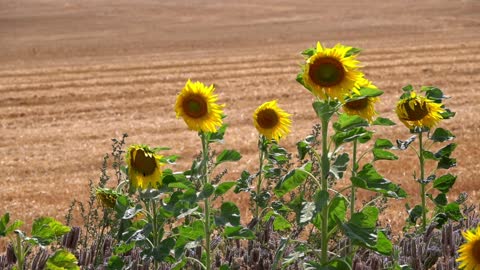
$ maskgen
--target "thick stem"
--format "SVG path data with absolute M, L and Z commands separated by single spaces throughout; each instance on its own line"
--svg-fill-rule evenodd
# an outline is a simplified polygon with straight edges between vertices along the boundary
M 422 231 L 426 231 L 426 221 L 427 223 L 426 214 L 426 202 L 425 185 L 426 185 L 424 181 L 425 179 L 425 168 L 424 163 L 425 163 L 424 159 L 423 150 L 423 132 L 420 132 L 419 137 L 419 151 L 418 156 L 419 154 L 420 168 L 420 186 L 421 190 L 422 208 Z
M 154 199 L 152 199 L 150 200 L 151 204 L 151 209 L 153 228 L 153 242 L 154 248 L 158 248 L 159 246 L 158 231 L 158 227 L 156 215 L 157 215 L 156 210 L 156 205 Z M 155 259 L 154 261 L 154 268 L 157 269 L 158 269 L 158 263 Z
M 24 261 L 25 257 L 24 252 L 22 241 L 22 240 L 19 234 L 17 234 L 16 237 L 16 245 L 17 247 L 15 251 L 15 255 L 17 259 L 17 266 L 19 270 L 23 270 L 24 268 Z
M 357 174 L 357 157 L 356 159 L 357 153 L 357 140 L 353 140 L 352 160 L 352 166 L 351 177 L 355 177 Z M 352 183 L 351 191 L 350 206 L 350 218 L 352 217 L 355 212 L 356 189 L 356 188 Z M 351 240 L 350 239 L 349 244 L 348 252 L 351 253 L 353 252 L 353 244 Z
M 210 240 L 211 236 L 210 227 L 210 204 L 209 199 L 207 196 L 204 201 L 204 216 L 205 220 L 204 224 L 205 238 L 206 263 L 206 269 L 209 270 L 211 269 L 211 261 Z M 208 160 L 208 138 L 203 132 L 201 135 L 202 144 L 202 148 L 203 180 L 203 188 L 209 183 Z
M 264 148 L 265 137 L 262 134 L 259 140 L 259 146 L 260 150 L 259 157 L 259 172 L 258 177 L 256 191 L 256 192 L 257 199 L 260 194 L 261 192 L 261 187 L 263 176 L 263 166 L 264 160 L 268 153 L 267 154 L 268 149 Z M 259 216 L 259 206 L 257 201 L 255 204 L 256 205 L 255 210 L 255 216 L 258 220 Z
M 322 191 L 328 192 L 328 177 L 330 168 L 330 164 L 328 154 L 328 126 L 329 122 L 328 119 L 321 119 L 322 144 L 321 168 L 322 174 L 321 181 L 321 185 Z M 328 244 L 329 240 L 328 233 L 328 206 L 322 208 L 322 213 L 321 248 L 321 263 L 325 265 L 328 263 Z

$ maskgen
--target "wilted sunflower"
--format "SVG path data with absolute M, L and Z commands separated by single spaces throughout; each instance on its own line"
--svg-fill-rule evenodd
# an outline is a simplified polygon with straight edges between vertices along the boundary
M 116 203 L 117 198 L 121 195 L 113 190 L 106 188 L 97 188 L 96 191 L 96 196 L 97 200 L 101 203 L 103 207 L 112 208 L 114 208 Z
M 423 96 L 418 96 L 415 91 L 411 91 L 409 96 L 401 99 L 397 104 L 396 109 L 396 113 L 399 118 L 399 120 L 403 122 L 405 126 L 412 130 L 416 127 L 421 128 L 426 128 L 430 129 L 439 123 L 443 118 L 441 114 L 446 111 L 442 107 L 442 103 L 437 103 Z
M 461 232 L 466 241 L 462 246 L 458 249 L 459 257 L 456 261 L 460 263 L 460 268 L 467 270 L 480 270 L 480 226 L 475 230 L 468 230 L 465 232 Z
M 216 104 L 218 97 L 212 93 L 216 90 L 213 85 L 207 86 L 200 82 L 192 83 L 189 79 L 177 98 L 175 106 L 175 110 L 177 118 L 182 117 L 189 128 L 196 131 L 211 132 L 216 132 L 218 128 L 222 125 L 222 109 L 223 105 Z
M 276 99 L 272 101 L 266 102 L 264 103 L 256 109 L 253 115 L 254 124 L 259 133 L 266 137 L 268 139 L 274 139 L 277 141 L 289 133 L 291 124 L 290 115 L 280 108 L 278 107 Z
M 151 188 L 157 188 L 161 186 L 161 182 L 162 172 L 160 168 L 164 164 L 161 162 L 162 156 L 157 154 L 147 146 L 143 145 L 131 145 L 127 151 L 126 161 L 128 165 L 128 174 L 130 182 L 131 188 L 135 190 L 138 188 L 142 189 Z
M 347 56 L 347 53 L 353 48 L 338 44 L 331 48 L 324 48 L 318 41 L 316 49 L 316 53 L 307 59 L 304 69 L 303 80 L 305 85 L 312 90 L 314 95 L 322 99 L 326 99 L 327 96 L 337 98 L 342 101 L 343 101 L 345 95 L 349 93 L 356 85 L 363 75 L 358 69 L 358 62 L 355 54 Z
M 344 112 L 350 115 L 357 115 L 363 118 L 369 122 L 369 123 L 373 122 L 374 118 L 377 114 L 374 106 L 379 100 L 379 98 L 375 96 L 370 96 L 362 95 L 359 91 L 355 90 L 347 96 L 346 102 L 342 105 Z M 363 87 L 373 89 L 377 89 L 377 87 L 367 80 L 363 79 L 359 85 L 359 88 Z

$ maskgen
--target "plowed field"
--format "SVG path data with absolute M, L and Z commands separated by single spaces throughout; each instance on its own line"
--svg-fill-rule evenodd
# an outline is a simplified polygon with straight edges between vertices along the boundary
M 468 192 L 472 203 L 478 205 L 480 182 L 477 177 L 480 166 L 477 159 L 480 155 L 478 114 L 480 98 L 480 2 L 472 0 L 390 1 L 333 1 L 237 1 L 189 0 L 161 1 L 10 1 L 0 0 L 0 213 L 8 212 L 30 224 L 34 218 L 43 215 L 63 217 L 72 199 L 85 201 L 88 196 L 88 179 L 98 179 L 103 155 L 110 152 L 110 140 L 128 132 L 127 143 L 143 143 L 155 146 L 170 146 L 184 158 L 172 169 L 184 170 L 199 148 L 199 140 L 194 132 L 188 130 L 182 120 L 176 119 L 173 106 L 177 94 L 189 78 L 215 84 L 221 102 L 226 104 L 225 110 L 230 127 L 226 137 L 225 148 L 237 148 L 243 155 L 242 161 L 230 169 L 227 178 L 234 179 L 243 169 L 253 171 L 257 166 L 256 131 L 252 125 L 251 114 L 258 105 L 272 99 L 278 99 L 280 106 L 293 114 L 293 132 L 281 144 L 295 152 L 295 142 L 304 138 L 317 121 L 311 106 L 312 96 L 294 81 L 302 59 L 299 52 L 320 40 L 329 47 L 339 42 L 364 49 L 360 57 L 366 76 L 385 92 L 378 108 L 380 114 L 397 121 L 393 109 L 404 85 L 436 85 L 453 98 L 446 103 L 458 116 L 441 124 L 456 133 L 459 146 L 456 151 L 458 181 L 450 199 L 463 190 Z M 380 163 L 380 170 L 391 180 L 402 184 L 409 193 L 416 194 L 418 185 L 412 180 L 412 171 L 417 162 L 411 152 L 400 154 L 400 161 Z M 410 135 L 404 126 L 398 125 L 393 128 L 378 128 L 378 136 L 391 139 L 407 139 Z M 389 208 L 388 217 L 395 224 L 403 224 L 403 200 Z M 232 194 L 229 199 L 246 201 L 246 197 L 236 198 Z

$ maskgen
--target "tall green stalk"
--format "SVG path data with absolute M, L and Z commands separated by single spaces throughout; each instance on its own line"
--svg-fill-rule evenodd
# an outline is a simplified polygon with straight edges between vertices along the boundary
M 327 119 L 321 118 L 322 147 L 321 166 L 322 175 L 321 180 L 321 187 L 322 191 L 328 192 L 328 177 L 330 168 L 330 164 L 328 154 L 328 128 L 329 120 L 326 116 Z M 328 205 L 322 209 L 321 244 L 321 264 L 328 264 L 328 244 L 329 240 L 328 235 Z
M 357 168 L 358 170 L 357 161 L 357 144 L 358 144 L 357 140 L 353 140 L 352 160 L 352 166 L 351 177 L 355 177 L 357 174 Z M 354 216 L 355 210 L 356 191 L 356 187 L 352 185 L 351 189 L 350 204 L 350 217 Z M 349 253 L 353 252 L 353 247 L 352 240 L 349 240 L 349 247 L 348 249 Z
M 268 150 L 265 146 L 265 141 L 266 139 L 262 134 L 259 140 L 259 173 L 257 182 L 256 193 L 257 199 L 260 194 L 261 190 L 261 186 L 263 178 L 263 165 L 264 161 L 268 154 Z M 259 216 L 259 205 L 257 201 L 255 204 L 256 205 L 255 210 L 255 216 L 258 220 Z
M 210 225 L 210 202 L 208 196 L 205 196 L 204 205 L 204 222 L 205 240 L 206 262 L 206 269 L 209 270 L 211 269 L 211 261 L 210 240 L 211 236 Z M 202 131 L 201 135 L 202 147 L 202 163 L 203 187 L 210 183 L 209 182 L 208 159 L 208 138 Z
M 425 168 L 424 164 L 425 162 L 423 152 L 423 132 L 419 132 L 419 153 L 418 153 L 420 164 L 420 186 L 421 190 L 422 208 L 422 231 L 425 231 L 426 229 L 427 218 L 426 217 L 426 202 L 425 185 L 426 185 L 424 181 L 425 179 Z

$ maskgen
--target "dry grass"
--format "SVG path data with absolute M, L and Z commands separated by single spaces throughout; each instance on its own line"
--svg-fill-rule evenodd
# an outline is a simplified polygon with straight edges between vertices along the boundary
M 475 1 L 432 1 L 373 4 L 375 1 L 335 1 L 335 4 L 312 6 L 311 1 L 262 1 L 256 4 L 245 1 L 227 4 L 220 1 L 164 1 L 154 4 L 149 1 L 116 1 L 91 1 L 81 2 L 55 0 L 42 2 L 16 1 L 5 3 L 0 11 L 0 127 L 0 167 L 2 174 L 0 193 L 0 213 L 10 212 L 13 218 L 23 219 L 29 224 L 41 214 L 62 218 L 72 198 L 84 200 L 88 197 L 87 180 L 98 178 L 103 155 L 110 151 L 110 138 L 118 138 L 123 133 L 129 133 L 128 143 L 169 146 L 184 157 L 173 170 L 184 170 L 199 147 L 199 141 L 193 132 L 188 131 L 182 121 L 175 119 L 173 108 L 175 96 L 188 78 L 216 84 L 220 101 L 226 104 L 227 121 L 230 125 L 225 147 L 238 149 L 243 155 L 242 162 L 230 170 L 229 179 L 234 179 L 243 169 L 252 170 L 257 167 L 256 132 L 251 122 L 252 111 L 265 100 L 278 99 L 281 106 L 293 114 L 293 134 L 282 142 L 289 150 L 295 151 L 295 142 L 306 136 L 317 120 L 310 105 L 313 98 L 294 80 L 301 58 L 297 53 L 319 39 L 330 45 L 339 42 L 364 48 L 361 58 L 366 76 L 385 92 L 379 111 L 384 116 L 395 119 L 392 110 L 403 85 L 410 83 L 417 87 L 421 85 L 435 85 L 454 98 L 446 102 L 458 115 L 444 125 L 457 135 L 458 180 L 452 196 L 467 190 L 473 202 L 478 203 L 480 183 L 475 179 L 480 166 L 476 160 L 479 154 L 477 112 L 480 95 L 478 91 L 480 62 L 480 4 Z M 415 196 L 417 188 L 411 176 L 416 163 L 411 154 L 401 156 L 399 162 L 383 162 L 379 170 Z M 385 218 L 398 229 L 403 223 L 404 202 L 396 202 L 389 207 Z M 409 137 L 404 127 L 398 126 L 392 129 L 378 130 L 379 137 L 393 139 Z M 247 197 L 230 198 L 247 202 Z

